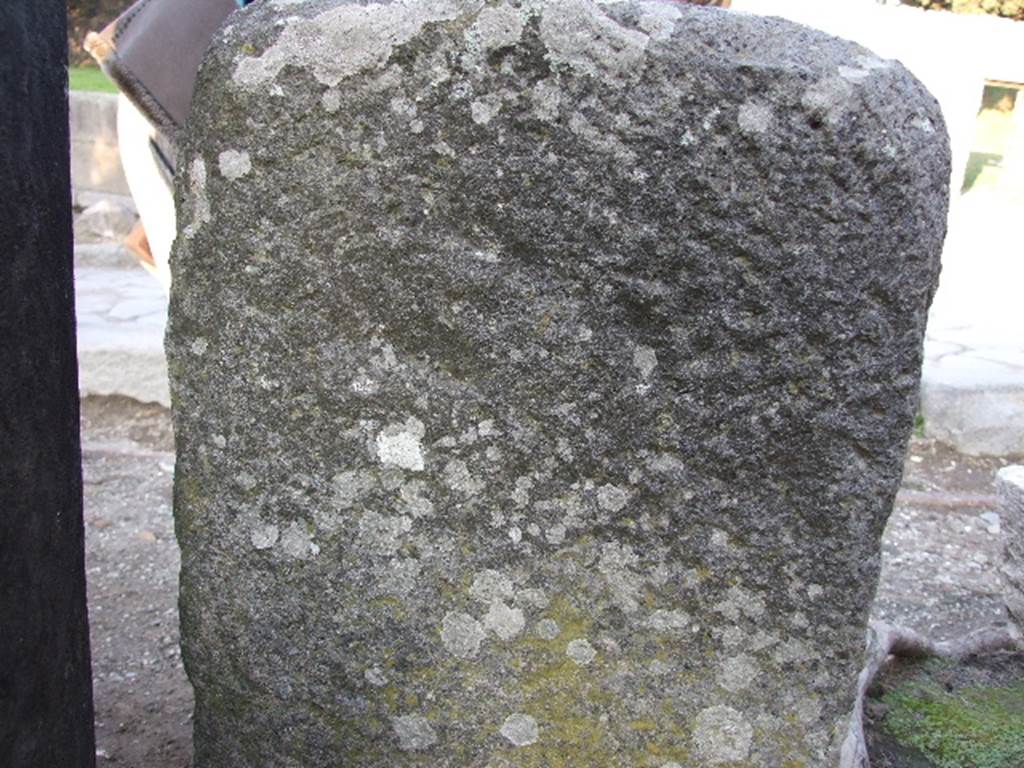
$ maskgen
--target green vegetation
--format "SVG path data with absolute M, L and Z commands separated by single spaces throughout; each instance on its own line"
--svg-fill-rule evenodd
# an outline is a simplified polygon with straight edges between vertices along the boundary
M 933 682 L 909 682 L 884 696 L 883 701 L 889 708 L 882 727 L 903 745 L 916 748 L 937 768 L 1019 768 L 1024 765 L 1024 685 L 964 688 L 951 693 Z
M 117 88 L 100 69 L 93 67 L 70 67 L 68 71 L 69 79 L 69 89 L 75 91 L 87 91 L 113 93 L 117 93 Z
M 958 13 L 984 13 L 1001 16 L 1018 20 L 1024 20 L 1024 0 L 902 0 L 903 4 L 921 7 L 926 9 L 952 11 Z

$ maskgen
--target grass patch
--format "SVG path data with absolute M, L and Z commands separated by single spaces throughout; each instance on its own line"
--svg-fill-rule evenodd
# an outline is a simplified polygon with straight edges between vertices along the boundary
M 70 67 L 68 71 L 69 79 L 69 88 L 73 91 L 83 91 L 113 93 L 118 93 L 116 85 L 99 69 L 94 67 Z
M 885 695 L 882 699 L 888 708 L 882 727 L 900 743 L 917 749 L 938 768 L 1019 768 L 1024 765 L 1024 684 L 1005 687 L 993 686 L 966 688 L 951 692 L 934 683 L 911 682 Z

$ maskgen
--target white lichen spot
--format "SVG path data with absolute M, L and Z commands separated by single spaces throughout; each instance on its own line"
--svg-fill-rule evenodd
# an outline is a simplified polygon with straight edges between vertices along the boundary
M 256 480 L 249 472 L 240 472 L 235 478 L 235 482 L 243 491 L 251 491 L 256 487 L 257 483 Z
M 437 735 L 427 718 L 420 715 L 408 715 L 391 718 L 392 727 L 399 741 L 399 748 L 404 751 L 419 751 L 426 750 L 437 742 Z
M 716 678 L 718 685 L 729 692 L 736 693 L 746 689 L 754 682 L 761 672 L 754 658 L 746 654 L 740 654 L 734 657 L 728 658 L 721 662 L 718 669 Z
M 655 351 L 651 348 L 641 345 L 637 345 L 634 350 L 633 355 L 633 363 L 644 379 L 649 378 L 657 366 L 658 362 Z
M 583 0 L 563 0 L 563 2 L 544 4 L 540 27 L 540 35 L 550 61 L 556 66 L 567 66 L 585 76 L 597 77 L 613 87 L 621 87 L 629 78 L 638 76 L 649 38 L 643 31 L 624 27 L 604 13 L 599 5 Z
M 773 112 L 768 106 L 752 102 L 747 102 L 740 106 L 738 113 L 738 124 L 741 131 L 748 134 L 759 134 L 764 133 L 770 129 L 773 119 Z
M 385 65 L 395 47 L 403 45 L 414 37 L 426 23 L 455 19 L 464 8 L 452 0 L 428 0 L 414 3 L 381 3 L 345 5 L 332 8 L 310 18 L 295 16 L 286 19 L 277 40 L 258 56 L 243 55 L 236 60 L 232 81 L 242 88 L 257 88 L 272 80 L 288 65 L 309 70 L 319 82 L 332 88 L 349 76 Z
M 303 560 L 319 554 L 319 548 L 313 541 L 311 536 L 304 526 L 297 522 L 293 522 L 281 535 L 280 540 L 281 549 L 287 557 Z
M 682 15 L 678 8 L 668 3 L 650 3 L 644 5 L 639 21 L 639 27 L 655 40 L 662 41 L 670 39 L 675 28 L 676 22 Z
M 686 612 L 678 610 L 668 610 L 660 609 L 653 612 L 644 624 L 656 632 L 672 633 L 685 631 L 690 624 L 691 618 Z
M 796 662 L 804 661 L 811 658 L 814 658 L 812 648 L 806 643 L 796 638 L 791 638 L 779 644 L 773 655 L 773 659 L 780 665 L 790 664 Z
M 360 546 L 378 554 L 391 554 L 399 550 L 403 544 L 405 535 L 412 529 L 412 519 L 403 515 L 383 515 L 373 510 L 367 510 L 358 521 L 357 536 Z
M 216 448 L 222 449 L 225 448 L 227 444 L 227 440 L 225 436 L 220 434 L 214 434 L 211 439 Z
M 892 62 L 881 59 L 875 56 L 867 55 L 861 55 L 857 57 L 857 61 L 863 68 L 871 70 L 888 69 L 892 67 Z
M 717 106 L 709 110 L 702 121 L 702 127 L 704 131 L 711 131 L 715 122 L 721 113 L 721 109 Z
M 418 113 L 417 105 L 411 100 L 403 96 L 395 96 L 390 100 L 389 107 L 391 112 L 397 116 L 408 119 L 416 117 Z
M 706 709 L 697 714 L 693 736 L 694 744 L 698 753 L 707 765 L 715 765 L 746 760 L 749 755 L 753 734 L 753 726 L 744 719 L 740 712 L 728 706 L 718 705 Z
M 426 485 L 418 481 L 413 481 L 402 486 L 399 493 L 401 499 L 404 503 L 409 513 L 415 518 L 428 517 L 434 514 L 434 505 L 426 496 Z
M 209 223 L 212 219 L 209 201 L 206 193 L 207 173 L 204 159 L 199 155 L 192 162 L 190 166 L 189 178 L 192 203 L 192 220 L 191 225 L 193 234 L 198 231 L 202 224 Z
M 483 438 L 500 436 L 500 431 L 496 429 L 494 420 L 490 419 L 479 422 L 477 426 L 478 435 Z
M 710 537 L 711 545 L 717 549 L 727 549 L 729 546 L 729 537 L 727 533 L 720 529 L 713 529 Z
M 515 598 L 516 604 L 541 609 L 546 608 L 550 602 L 547 596 L 543 590 L 538 588 L 527 588 L 517 591 Z
M 444 646 L 454 656 L 465 659 L 475 657 L 485 636 L 485 631 L 483 625 L 471 616 L 464 613 L 450 612 L 443 617 L 441 637 Z
M 387 466 L 394 466 L 413 471 L 421 471 L 425 468 L 421 442 L 425 432 L 424 424 L 414 417 L 409 417 L 404 424 L 391 424 L 378 434 L 376 440 L 377 456 L 380 462 Z
M 514 594 L 514 587 L 512 581 L 506 576 L 495 570 L 488 569 L 482 571 L 477 574 L 470 589 L 470 594 L 475 600 L 488 605 L 497 600 L 511 600 Z
M 914 119 L 911 124 L 916 128 L 926 134 L 934 134 L 936 131 L 935 125 L 931 119 L 926 117 L 920 117 Z
M 539 729 L 537 721 L 529 715 L 522 713 L 514 713 L 506 718 L 500 730 L 501 735 L 515 746 L 520 747 L 528 746 L 537 742 L 539 738 Z
M 823 588 L 817 584 L 809 584 L 806 589 L 807 595 L 810 600 L 815 601 L 819 599 L 824 593 Z
M 460 459 L 452 459 L 444 468 L 444 478 L 446 483 L 451 489 L 462 493 L 468 496 L 473 496 L 483 490 L 484 484 L 473 477 L 464 461 Z
M 549 543 L 555 546 L 561 545 L 565 539 L 567 530 L 565 525 L 559 523 L 548 529 L 545 535 L 548 542 Z
M 520 634 L 525 626 L 525 618 L 521 609 L 510 607 L 500 600 L 495 600 L 491 604 L 483 622 L 486 629 L 505 641 L 511 640 Z
M 209 344 L 207 340 L 203 337 L 199 337 L 194 340 L 190 346 L 190 349 L 192 353 L 198 356 L 202 356 L 207 351 Z
M 838 68 L 839 76 L 852 82 L 856 82 L 861 81 L 869 77 L 871 73 L 869 70 L 841 65 Z
M 508 531 L 508 535 L 513 544 L 519 544 L 523 537 L 521 529 L 517 526 L 512 526 Z
M 536 626 L 535 631 L 537 636 L 544 640 L 551 641 L 556 640 L 560 633 L 560 628 L 556 621 L 552 619 L 542 619 Z
M 611 594 L 613 603 L 624 612 L 632 613 L 639 609 L 645 578 L 631 569 L 640 561 L 637 555 L 631 546 L 610 542 L 602 545 L 597 568 L 604 577 Z
M 821 117 L 830 124 L 835 124 L 839 122 L 847 110 L 851 107 L 854 91 L 854 85 L 848 80 L 839 75 L 821 80 L 807 89 L 801 98 L 801 103 L 808 111 Z
M 321 98 L 321 104 L 326 112 L 332 114 L 336 112 L 340 109 L 341 99 L 339 91 L 334 89 L 330 89 L 325 92 Z
M 372 473 L 361 471 L 343 471 L 336 474 L 332 479 L 331 483 L 334 494 L 335 505 L 341 509 L 348 509 L 357 501 L 373 489 L 377 480 Z
M 713 610 L 722 614 L 732 621 L 738 621 L 742 613 L 752 619 L 758 619 L 765 613 L 766 607 L 762 598 L 739 586 L 731 586 L 727 593 L 727 599 L 713 606 Z
M 279 538 L 279 530 L 276 525 L 270 524 L 258 523 L 252 529 L 250 533 L 250 540 L 254 548 L 258 550 L 264 550 L 269 549 L 275 545 Z
M 585 639 L 575 639 L 568 643 L 566 649 L 566 655 L 579 666 L 585 666 L 590 664 L 597 656 L 597 650 Z
M 806 696 L 800 698 L 795 707 L 795 713 L 798 721 L 806 725 L 811 725 L 817 722 L 821 718 L 823 707 L 821 700 L 815 696 Z
M 475 22 L 466 33 L 467 47 L 486 52 L 514 45 L 519 41 L 526 22 L 526 15 L 519 9 L 506 4 L 498 6 L 489 6 L 480 11 Z
M 622 510 L 627 504 L 630 498 L 630 492 L 612 484 L 607 484 L 598 489 L 597 494 L 597 499 L 599 507 L 606 512 L 616 513 Z
M 233 181 L 243 177 L 252 171 L 252 165 L 249 153 L 246 151 L 239 151 L 230 149 L 220 153 L 218 158 L 219 164 L 219 169 L 222 176 L 229 180 Z
M 474 100 L 470 105 L 471 115 L 473 122 L 479 125 L 485 125 L 489 123 L 500 113 L 503 103 L 499 94 L 489 94 Z
M 388 684 L 388 678 L 380 668 L 375 666 L 364 671 L 364 679 L 371 685 L 375 687 L 382 687 Z

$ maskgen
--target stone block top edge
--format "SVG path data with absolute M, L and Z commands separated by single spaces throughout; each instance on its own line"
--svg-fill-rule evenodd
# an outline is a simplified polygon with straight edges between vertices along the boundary
M 373 3 L 365 0 L 269 0 L 238 13 L 217 35 L 207 59 L 216 61 L 216 86 L 283 96 L 279 77 L 286 67 L 303 70 L 328 89 L 339 88 L 347 79 L 387 69 L 394 53 L 431 25 L 447 25 L 464 36 L 466 50 L 484 64 L 488 55 L 519 42 L 524 30 L 535 27 L 554 69 L 598 78 L 611 88 L 624 88 L 637 81 L 647 61 L 673 56 L 708 68 L 735 67 L 772 70 L 809 80 L 807 108 L 820 110 L 827 120 L 839 102 L 860 91 L 880 88 L 876 75 L 892 71 L 898 73 L 908 116 L 927 134 L 947 131 L 935 97 L 897 60 L 884 59 L 857 43 L 781 18 L 676 3 L 669 0 L 504 0 L 492 4 L 479 0 L 398 0 Z

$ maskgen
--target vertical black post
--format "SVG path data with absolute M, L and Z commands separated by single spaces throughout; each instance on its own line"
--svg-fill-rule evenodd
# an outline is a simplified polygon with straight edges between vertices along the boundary
M 66 62 L 66 0 L 3 0 L 0 4 L 0 394 L 0 764 L 6 768 L 92 768 L 95 763 L 92 698 L 85 587 L 78 402 L 74 320 Z

